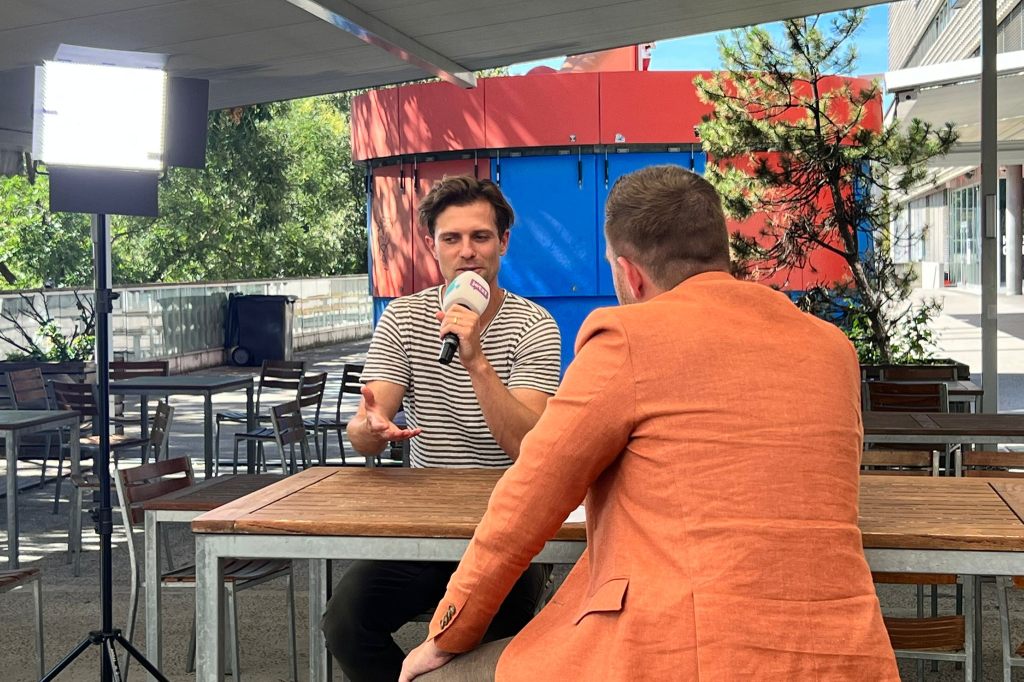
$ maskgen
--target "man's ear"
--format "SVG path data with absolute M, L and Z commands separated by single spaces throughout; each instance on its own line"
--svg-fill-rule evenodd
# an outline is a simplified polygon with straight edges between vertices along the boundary
M 639 267 L 624 256 L 618 256 L 616 260 L 623 272 L 624 278 L 627 285 L 634 300 L 638 301 L 642 301 L 649 288 L 649 284 L 647 276 Z
M 436 244 L 434 239 L 429 232 L 424 234 L 424 241 L 430 253 L 438 260 L 438 256 L 436 250 Z
M 507 252 L 509 244 L 510 236 L 510 230 L 506 229 L 504 233 L 500 238 L 500 246 L 499 255 L 504 256 Z

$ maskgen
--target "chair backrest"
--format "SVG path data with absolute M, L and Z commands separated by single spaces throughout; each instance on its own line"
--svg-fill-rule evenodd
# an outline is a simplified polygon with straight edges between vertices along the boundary
M 960 453 L 962 475 L 968 477 L 1019 478 L 1024 478 L 1024 452 L 1013 452 L 973 451 L 965 450 Z
M 133 573 L 138 576 L 139 567 L 134 546 L 135 524 L 140 523 L 144 520 L 143 502 L 193 485 L 194 477 L 190 459 L 185 456 L 125 469 L 118 469 L 113 477 L 121 507 L 122 522 L 126 533 L 129 558 Z
M 304 375 L 300 383 L 298 394 L 298 402 L 299 410 L 305 412 L 306 415 L 319 419 L 320 411 L 328 376 L 326 372 L 311 374 Z
M 194 478 L 191 461 L 188 457 L 178 457 L 144 465 L 117 470 L 115 480 L 126 529 L 132 529 L 134 524 L 142 522 L 144 516 L 143 503 L 174 491 L 194 485 Z
M 299 406 L 298 401 L 291 401 L 271 408 L 271 418 L 275 440 L 282 455 L 282 466 L 284 461 L 286 451 L 284 446 L 288 446 L 289 458 L 293 464 L 291 469 L 294 473 L 295 451 L 295 446 L 298 445 L 303 462 L 308 462 L 309 456 L 307 436 Z
M 861 474 L 869 475 L 938 476 L 940 473 L 938 452 L 925 450 L 920 451 L 916 450 L 867 449 L 862 453 L 861 468 Z
M 114 380 L 145 376 L 169 376 L 169 362 L 165 360 L 156 360 L 152 361 L 110 361 L 110 379 Z
M 58 408 L 66 410 L 76 410 L 82 415 L 83 419 L 87 417 L 92 418 L 98 415 L 98 405 L 94 384 L 69 382 L 62 382 L 54 381 L 53 385 L 54 393 Z
M 882 412 L 949 412 L 948 391 L 945 383 L 909 383 L 874 381 L 863 382 L 863 406 L 866 410 Z
M 297 398 L 302 378 L 305 371 L 305 361 L 264 360 L 259 378 L 255 408 L 258 415 L 260 411 L 261 400 L 265 388 L 291 394 L 289 399 L 293 396 Z
M 41 410 L 50 408 L 50 403 L 42 373 L 39 368 L 30 368 L 26 369 L 9 371 L 6 375 L 9 393 L 15 409 Z
M 365 365 L 347 363 L 344 365 L 336 411 L 336 418 L 340 423 L 341 419 L 342 403 L 346 394 L 360 396 L 362 384 L 361 381 L 361 374 Z
M 952 365 L 923 365 L 919 366 L 896 366 L 883 368 L 880 372 L 880 380 L 885 381 L 955 381 L 958 377 L 957 368 Z
M 167 459 L 168 435 L 173 420 L 174 408 L 165 402 L 158 402 L 150 426 L 149 441 L 154 460 Z

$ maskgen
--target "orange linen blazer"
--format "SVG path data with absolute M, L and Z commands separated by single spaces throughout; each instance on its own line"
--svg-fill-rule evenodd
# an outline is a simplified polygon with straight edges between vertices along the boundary
M 553 599 L 505 650 L 497 665 L 498 682 L 608 680 L 899 680 L 857 524 L 859 464 L 862 444 L 859 367 L 854 349 L 838 328 L 799 311 L 784 294 L 716 272 L 697 275 L 646 303 L 596 310 L 586 321 L 577 339 L 577 356 L 537 425 L 523 441 L 520 457 L 497 484 L 485 515 L 432 620 L 429 634 L 443 651 L 465 652 L 475 647 L 515 580 L 575 507 L 586 498 L 588 548 Z

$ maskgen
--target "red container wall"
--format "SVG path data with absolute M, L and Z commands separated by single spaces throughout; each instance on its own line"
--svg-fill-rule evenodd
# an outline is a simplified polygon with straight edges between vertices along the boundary
M 395 155 L 398 148 L 400 139 L 398 95 L 398 87 L 378 90 L 372 90 L 352 100 L 352 156 L 356 160 L 387 157 Z
M 448 175 L 474 175 L 474 161 L 470 159 L 464 160 L 455 160 L 434 162 L 419 164 L 417 173 L 418 179 L 415 193 L 410 196 L 410 215 L 412 223 L 411 231 L 413 244 L 413 292 L 442 283 L 443 279 L 436 259 L 427 244 L 426 239 L 428 232 L 425 226 L 420 224 L 417 214 L 418 203 L 429 191 L 434 182 Z M 489 178 L 489 159 L 483 158 L 478 161 L 477 172 L 479 178 Z
M 370 240 L 373 278 L 373 296 L 378 297 L 396 297 L 413 293 L 413 257 L 410 205 L 412 192 L 412 181 L 408 176 L 410 167 L 406 165 L 374 169 Z M 406 177 L 402 177 L 403 167 Z
M 599 143 L 599 75 L 595 73 L 576 74 L 547 74 L 489 79 L 485 80 L 486 128 L 486 146 L 491 148 L 556 146 Z
M 620 72 L 622 73 L 600 73 L 600 142 L 604 144 L 627 143 L 663 143 L 668 142 L 691 143 L 700 142 L 693 128 L 701 122 L 701 116 L 711 111 L 711 106 L 703 104 L 698 100 L 693 80 L 701 72 Z
M 485 148 L 484 91 L 482 87 L 467 90 L 447 83 L 427 83 L 398 88 L 401 136 L 397 153 L 402 154 Z
M 815 285 L 828 285 L 849 280 L 851 273 L 844 259 L 834 253 L 820 248 L 808 255 L 807 265 L 801 268 L 780 272 L 771 277 L 757 280 L 767 285 L 777 286 L 787 290 L 800 291 Z M 737 231 L 746 236 L 758 238 L 766 222 L 766 213 L 757 213 L 744 221 L 728 220 L 728 227 L 730 234 Z M 824 209 L 831 206 L 831 198 L 823 191 L 817 204 Z M 750 172 L 752 167 L 744 160 L 737 160 L 732 163 L 738 168 Z M 779 153 L 766 154 L 770 162 L 779 158 Z

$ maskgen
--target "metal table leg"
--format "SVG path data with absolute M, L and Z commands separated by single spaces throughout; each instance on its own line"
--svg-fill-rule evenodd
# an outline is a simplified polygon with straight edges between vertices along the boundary
M 6 478 L 6 507 L 8 543 L 8 569 L 19 569 L 19 534 L 17 508 L 17 450 L 19 445 L 16 431 L 5 431 L 0 433 L 5 443 L 7 465 Z
M 161 586 L 160 574 L 162 543 L 162 525 L 158 520 L 155 512 L 147 511 L 144 518 L 145 530 L 145 565 L 144 569 L 145 583 L 145 593 L 146 653 L 150 662 L 159 669 L 163 670 L 161 644 Z
M 212 400 L 212 393 L 208 391 L 204 393 L 204 464 L 205 466 L 204 477 L 208 479 L 213 475 L 213 444 L 214 430 Z
M 223 679 L 224 663 L 224 612 L 225 602 L 223 584 L 223 562 L 216 549 L 217 537 L 205 534 L 196 534 L 196 623 L 197 627 L 196 682 L 219 682 Z

